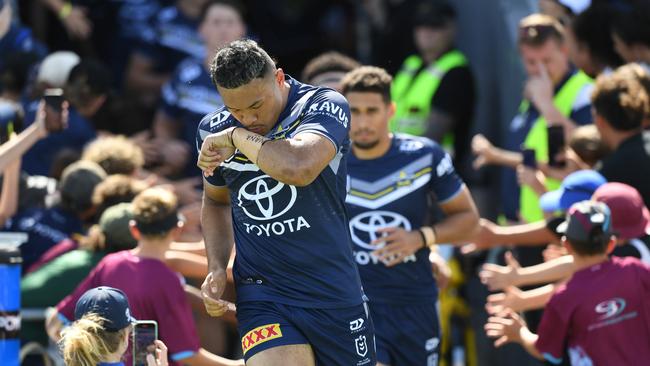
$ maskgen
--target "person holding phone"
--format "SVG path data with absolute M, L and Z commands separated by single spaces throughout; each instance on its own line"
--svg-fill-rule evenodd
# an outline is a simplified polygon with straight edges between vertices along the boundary
M 127 350 L 133 325 L 138 323 L 130 314 L 130 309 L 127 297 L 121 290 L 110 287 L 98 287 L 86 291 L 77 302 L 75 308 L 75 320 L 70 327 L 63 330 L 60 342 L 64 359 L 66 365 L 93 366 L 124 366 L 123 357 Z M 147 347 L 146 366 L 167 366 L 167 348 L 163 342 L 154 338 L 152 343 Z
M 489 142 L 481 135 L 475 136 L 472 146 L 478 156 L 474 167 L 479 167 L 485 164 L 516 165 L 521 163 L 521 155 L 516 153 L 522 144 L 527 148 L 535 150 L 538 163 L 550 162 L 548 126 L 562 126 L 566 142 L 575 127 L 592 123 L 589 98 L 593 85 L 591 80 L 587 75 L 571 66 L 564 27 L 555 19 L 547 15 L 533 14 L 522 19 L 519 25 L 518 46 L 525 70 L 528 77 L 524 87 L 524 95 L 517 114 L 510 123 L 510 135 L 505 145 L 505 150 L 499 150 L 500 154 L 492 154 L 495 149 L 489 149 Z M 512 221 L 536 222 L 544 218 L 534 190 L 522 186 L 520 195 L 515 171 L 511 169 L 504 169 L 501 189 L 504 212 L 507 218 Z M 560 183 L 549 184 L 548 178 L 546 184 L 548 190 L 556 189 Z M 554 147 L 559 144 L 553 143 Z

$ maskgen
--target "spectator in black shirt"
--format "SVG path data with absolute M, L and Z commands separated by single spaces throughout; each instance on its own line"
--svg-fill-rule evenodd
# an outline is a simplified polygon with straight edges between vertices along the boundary
M 619 182 L 628 184 L 638 190 L 643 198 L 645 205 L 650 207 L 650 131 L 644 131 L 641 124 L 650 112 L 650 99 L 646 90 L 638 79 L 630 77 L 630 68 L 638 68 L 638 65 L 631 64 L 622 67 L 609 75 L 602 75 L 597 79 L 592 99 L 592 104 L 594 112 L 594 122 L 600 133 L 604 142 L 613 152 L 597 167 L 600 173 L 610 182 Z

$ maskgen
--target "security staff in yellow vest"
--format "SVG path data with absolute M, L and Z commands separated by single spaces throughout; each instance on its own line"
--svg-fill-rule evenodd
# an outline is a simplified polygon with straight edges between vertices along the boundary
M 593 86 L 592 80 L 582 72 L 578 71 L 570 64 L 563 26 L 554 18 L 540 14 L 534 14 L 520 20 L 518 46 L 528 78 L 524 88 L 524 98 L 520 105 L 518 113 L 511 123 L 509 135 L 505 145 L 506 151 L 491 147 L 482 149 L 479 145 L 486 146 L 483 136 L 477 136 L 474 140 L 474 150 L 479 156 L 475 165 L 494 164 L 515 168 L 522 163 L 521 147 L 535 150 L 536 160 L 543 163 L 548 161 L 548 145 L 547 126 L 552 125 L 562 125 L 568 140 L 571 131 L 577 126 L 592 123 L 590 96 Z M 502 190 L 501 201 L 507 218 L 514 221 L 536 222 L 544 218 L 538 203 L 539 197 L 527 186 L 519 188 L 514 169 L 504 169 L 501 185 Z M 545 183 L 548 190 L 559 188 L 559 182 L 547 178 Z
M 390 131 L 406 133 L 419 136 L 425 136 L 437 141 L 454 156 L 454 161 L 459 162 L 469 151 L 469 132 L 473 115 L 475 100 L 474 79 L 465 56 L 454 47 L 456 29 L 455 20 L 456 16 L 454 8 L 444 1 L 422 1 L 415 10 L 413 35 L 418 54 L 407 57 L 394 79 L 391 90 L 391 96 L 397 107 L 395 115 L 390 122 Z

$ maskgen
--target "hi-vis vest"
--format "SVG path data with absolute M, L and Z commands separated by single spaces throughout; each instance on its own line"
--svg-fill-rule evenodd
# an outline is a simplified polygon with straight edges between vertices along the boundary
M 396 112 L 389 125 L 391 131 L 405 133 L 418 136 L 426 134 L 428 120 L 431 109 L 431 103 L 443 77 L 449 70 L 468 64 L 465 56 L 457 50 L 452 50 L 442 56 L 435 62 L 418 72 L 422 67 L 423 61 L 419 56 L 415 55 L 408 57 L 395 77 L 391 89 L 391 96 L 397 107 Z M 453 138 L 452 134 L 446 134 L 442 145 L 447 149 L 453 147 Z
M 566 117 L 570 116 L 574 102 L 585 85 L 591 83 L 593 80 L 581 71 L 572 75 L 555 95 L 553 101 L 556 108 Z M 536 160 L 540 162 L 548 162 L 548 145 L 547 122 L 541 115 L 534 122 L 524 141 L 524 148 L 535 150 Z M 522 186 L 520 196 L 520 217 L 526 222 L 534 222 L 544 219 L 543 213 L 539 205 L 539 198 L 535 192 L 528 186 Z M 546 178 L 545 185 L 548 191 L 560 188 L 560 182 L 551 178 Z M 520 115 L 527 113 L 530 107 L 530 103 L 527 100 L 523 100 L 519 108 Z

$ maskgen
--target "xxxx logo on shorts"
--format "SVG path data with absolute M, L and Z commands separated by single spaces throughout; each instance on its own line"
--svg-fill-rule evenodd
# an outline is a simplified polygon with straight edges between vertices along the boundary
M 242 339 L 242 350 L 245 355 L 247 351 L 260 344 L 268 341 L 274 339 L 282 337 L 281 329 L 279 322 L 274 324 L 263 325 L 259 327 L 253 329 L 244 335 Z

